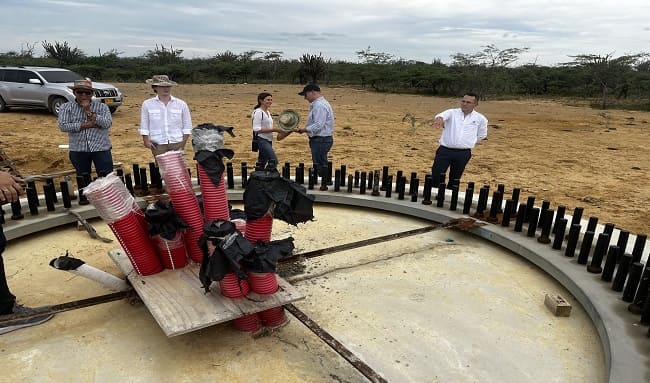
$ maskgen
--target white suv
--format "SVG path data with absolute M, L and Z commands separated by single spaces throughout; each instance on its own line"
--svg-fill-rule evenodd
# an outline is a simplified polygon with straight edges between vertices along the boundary
M 12 107 L 21 107 L 46 109 L 58 116 L 59 111 L 62 104 L 75 99 L 73 92 L 68 86 L 72 86 L 75 81 L 84 77 L 68 69 L 46 67 L 14 66 L 0 66 L 0 113 Z M 123 97 L 118 88 L 106 83 L 92 82 L 95 89 L 93 99 L 107 104 L 111 113 L 115 112 L 122 103 Z

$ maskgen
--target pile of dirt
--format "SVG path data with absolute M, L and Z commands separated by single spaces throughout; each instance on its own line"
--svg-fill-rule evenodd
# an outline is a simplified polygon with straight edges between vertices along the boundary
M 521 188 L 521 200 L 534 195 L 539 204 L 544 200 L 551 201 L 551 209 L 564 204 L 569 215 L 576 206 L 585 207 L 584 217 L 597 216 L 601 223 L 610 222 L 633 233 L 648 233 L 650 226 L 646 203 L 650 196 L 650 154 L 646 147 L 650 137 L 650 113 L 633 111 L 602 111 L 580 106 L 570 106 L 558 101 L 529 99 L 504 101 L 482 101 L 478 108 L 490 121 L 488 139 L 477 146 L 463 178 L 462 189 L 469 180 L 479 185 L 490 184 L 493 191 L 498 184 L 504 184 L 508 194 L 514 188 Z M 458 106 L 459 99 L 377 93 L 346 87 L 325 87 L 323 93 L 333 106 L 336 116 L 335 143 L 330 155 L 335 166 L 346 165 L 349 173 L 356 170 L 370 172 L 388 166 L 392 174 L 401 169 L 407 175 L 415 171 L 421 179 L 429 172 L 440 132 L 430 126 L 434 114 L 444 109 Z M 233 162 L 237 169 L 240 162 L 255 163 L 256 154 L 250 151 L 250 115 L 258 93 L 266 90 L 274 95 L 273 113 L 289 108 L 300 111 L 303 125 L 310 106 L 299 94 L 300 86 L 259 84 L 181 85 L 173 89 L 173 94 L 185 100 L 190 106 L 194 126 L 204 123 L 234 126 L 237 138 L 226 137 L 226 145 L 235 151 Z M 3 148 L 23 175 L 47 173 L 71 169 L 66 151 L 57 147 L 67 143 L 67 136 L 58 130 L 56 118 L 44 111 L 11 110 L 0 115 L 0 131 Z M 142 144 L 138 131 L 141 102 L 152 95 L 151 88 L 143 84 L 118 84 L 126 97 L 124 105 L 113 115 L 112 137 L 114 160 L 129 170 L 134 163 L 145 165 L 154 158 Z M 293 168 L 301 162 L 309 165 L 311 161 L 306 135 L 294 134 L 273 145 L 281 163 L 289 162 Z M 185 158 L 192 164 L 193 151 L 189 147 Z

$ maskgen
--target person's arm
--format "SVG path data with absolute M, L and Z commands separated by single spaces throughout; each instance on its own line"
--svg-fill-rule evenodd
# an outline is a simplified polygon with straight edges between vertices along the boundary
M 4 203 L 9 202 L 16 202 L 23 191 L 21 183 L 25 181 L 21 178 L 14 176 L 9 173 L 5 171 L 0 171 L 0 202 Z
M 150 139 L 150 122 L 148 109 L 147 105 L 147 101 L 144 101 L 141 107 L 140 121 L 140 125 L 139 132 L 142 137 L 143 141 L 143 145 L 145 148 L 152 149 L 156 146 L 152 143 Z
M 436 116 L 434 119 L 432 124 L 434 128 L 444 128 L 444 119 L 440 116 Z
M 262 131 L 261 120 L 262 122 L 262 113 L 263 113 L 260 109 L 256 109 L 253 111 L 252 118 L 252 128 L 253 132 L 257 133 L 261 133 Z
M 185 146 L 190 139 L 191 135 L 192 134 L 185 134 L 183 135 L 182 146 L 184 150 Z
M 478 141 L 484 140 L 487 139 L 487 135 L 488 131 L 487 132 L 488 121 L 485 117 L 484 119 L 483 117 L 481 125 L 478 127 L 477 134 Z
M 320 132 L 324 129 L 327 118 L 327 109 L 322 107 L 316 103 L 310 112 L 312 122 L 305 127 L 306 128 L 301 131 L 305 133 L 310 133 L 314 136 L 318 136 Z
M 109 129 L 112 125 L 112 117 L 109 108 L 103 103 L 95 103 L 94 109 L 97 111 L 92 113 L 91 117 L 88 118 L 92 121 L 93 125 L 92 127 L 103 129 Z
M 73 133 L 78 132 L 82 130 L 82 122 L 74 113 L 73 109 L 77 105 L 69 105 L 67 103 L 62 105 L 58 117 L 58 123 L 59 129 L 63 132 L 69 133 Z
M 445 122 L 449 119 L 450 115 L 451 109 L 449 109 L 435 115 L 433 123 L 432 122 L 433 127 L 438 128 L 445 128 Z
M 182 114 L 182 132 L 184 136 L 184 142 L 188 141 L 187 140 L 184 135 L 191 135 L 193 127 L 192 123 L 191 114 L 188 105 L 184 102 L 183 101 Z

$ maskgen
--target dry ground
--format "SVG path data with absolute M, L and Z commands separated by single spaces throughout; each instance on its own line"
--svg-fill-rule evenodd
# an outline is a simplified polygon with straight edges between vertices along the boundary
M 584 217 L 597 216 L 601 223 L 610 222 L 633 233 L 649 233 L 650 225 L 646 204 L 650 196 L 650 112 L 602 111 L 580 106 L 569 106 L 562 102 L 530 99 L 509 101 L 482 101 L 478 108 L 490 120 L 489 139 L 478 145 L 463 178 L 463 182 L 489 183 L 493 189 L 500 183 L 505 184 L 507 193 L 517 186 L 522 189 L 520 201 L 534 195 L 539 202 L 549 200 L 553 209 L 564 204 L 569 214 L 575 206 L 585 207 Z M 433 114 L 448 107 L 457 107 L 460 100 L 409 95 L 381 94 L 345 87 L 323 87 L 323 93 L 333 106 L 336 116 L 335 144 L 330 156 L 336 167 L 346 164 L 349 171 L 371 171 L 388 165 L 392 171 L 418 172 L 421 179 L 429 171 L 440 132 L 430 126 Z M 190 104 L 194 126 L 205 122 L 234 126 L 237 138 L 226 138 L 227 146 L 235 151 L 234 164 L 244 161 L 253 164 L 257 155 L 250 151 L 250 113 L 258 92 L 269 91 L 274 95 L 274 114 L 286 108 L 297 109 L 305 120 L 309 104 L 296 94 L 301 86 L 240 84 L 236 85 L 180 85 L 172 91 Z M 58 130 L 55 116 L 39 111 L 13 110 L 0 115 L 0 144 L 25 176 L 71 169 L 66 151 L 58 149 L 58 145 L 67 143 L 67 136 Z M 124 105 L 113 115 L 112 134 L 114 159 L 129 168 L 134 163 L 145 164 L 151 160 L 151 154 L 142 146 L 138 131 L 140 104 L 151 95 L 151 88 L 143 84 L 117 84 L 126 96 Z M 293 167 L 300 162 L 311 163 L 306 136 L 294 134 L 274 146 L 281 162 L 290 162 Z M 186 156 L 191 161 L 191 149 Z

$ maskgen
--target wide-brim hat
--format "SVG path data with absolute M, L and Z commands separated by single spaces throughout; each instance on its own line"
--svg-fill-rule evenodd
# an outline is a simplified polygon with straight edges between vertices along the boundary
M 298 112 L 292 109 L 287 109 L 279 113 L 278 119 L 278 124 L 281 129 L 286 132 L 290 132 L 298 126 L 300 122 L 300 116 Z
M 67 87 L 73 90 L 82 89 L 91 90 L 95 90 L 92 86 L 92 82 L 89 80 L 85 79 L 81 79 L 79 80 L 75 80 L 73 84 L 73 86 L 69 86 Z
M 166 75 L 155 75 L 151 78 L 146 80 L 145 82 L 150 85 L 155 86 L 173 86 L 177 85 L 177 83 L 169 79 L 170 78 Z

